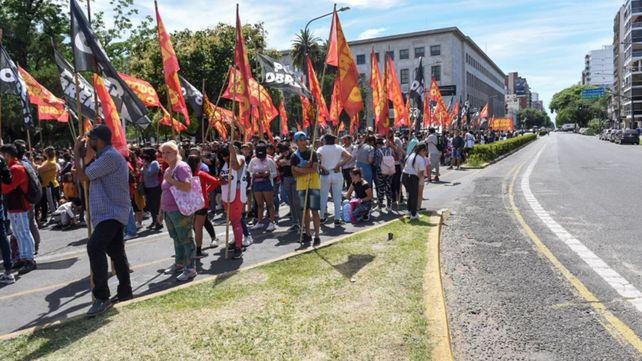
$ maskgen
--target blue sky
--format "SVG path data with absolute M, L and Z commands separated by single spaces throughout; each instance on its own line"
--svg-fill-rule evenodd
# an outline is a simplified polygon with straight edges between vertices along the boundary
M 473 39 L 498 65 L 504 72 L 517 71 L 528 80 L 533 91 L 538 92 L 546 107 L 555 92 L 580 81 L 585 55 L 588 51 L 612 43 L 613 19 L 623 0 L 441 0 L 437 1 L 385 0 L 346 0 L 338 2 L 338 6 L 350 6 L 351 10 L 341 13 L 341 21 L 348 40 L 387 35 L 445 27 L 456 26 Z M 268 46 L 281 50 L 289 48 L 295 33 L 304 26 L 308 20 L 332 10 L 333 2 L 326 0 L 239 0 L 241 19 L 243 23 L 263 21 L 268 32 Z M 187 28 L 194 30 L 210 27 L 220 22 L 233 24 L 235 20 L 235 2 L 214 0 L 158 0 L 160 11 L 167 28 L 171 31 Z M 313 23 L 310 28 L 321 38 L 327 38 L 331 17 Z M 153 1 L 134 0 L 141 16 L 153 14 Z M 109 6 L 107 0 L 97 0 L 94 8 L 104 9 Z

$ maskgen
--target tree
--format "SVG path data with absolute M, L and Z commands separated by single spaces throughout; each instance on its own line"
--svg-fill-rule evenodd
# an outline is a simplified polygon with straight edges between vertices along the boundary
M 583 90 L 593 88 L 593 86 L 587 85 L 576 85 L 565 89 L 555 94 L 552 99 L 550 105 L 551 112 L 557 112 L 556 121 L 557 125 L 560 126 L 566 123 L 578 123 L 580 127 L 586 127 L 591 119 L 595 118 L 606 119 L 607 115 L 608 96 L 604 96 L 596 99 L 583 99 L 581 95 Z
M 553 125 L 550 118 L 546 112 L 537 109 L 531 108 L 527 108 L 520 111 L 518 115 L 518 120 L 519 124 L 523 123 L 525 128 L 544 127 L 548 127 Z
M 307 68 L 306 61 L 306 54 L 309 54 L 314 64 L 317 65 L 321 52 L 320 41 L 322 40 L 313 35 L 308 28 L 308 30 L 300 30 L 293 42 L 293 46 L 291 50 L 291 55 L 294 66 L 299 70 L 303 70 Z

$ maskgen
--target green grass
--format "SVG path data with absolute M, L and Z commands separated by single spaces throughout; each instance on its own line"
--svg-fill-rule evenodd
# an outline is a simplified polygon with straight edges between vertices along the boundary
M 430 360 L 430 347 L 423 294 L 423 275 L 426 264 L 427 217 L 423 216 L 419 221 L 398 220 L 387 226 L 365 233 L 361 233 L 327 248 L 187 288 L 156 298 L 113 310 L 105 316 L 90 320 L 82 319 L 0 343 L 0 360 L 50 359 L 55 360 L 158 360 L 180 359 L 213 360 Z M 389 232 L 394 234 L 394 241 L 386 240 Z

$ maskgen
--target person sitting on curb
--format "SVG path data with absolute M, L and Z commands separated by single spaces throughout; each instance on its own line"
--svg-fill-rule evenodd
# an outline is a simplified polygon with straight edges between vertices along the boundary
M 373 193 L 370 184 L 363 178 L 361 168 L 353 168 L 350 173 L 352 182 L 345 195 L 346 199 L 350 199 L 350 203 L 358 199 L 358 203 L 352 211 L 352 218 L 355 222 L 354 223 L 369 221 L 370 219 L 370 212 L 372 208 Z M 350 198 L 354 192 L 355 199 Z

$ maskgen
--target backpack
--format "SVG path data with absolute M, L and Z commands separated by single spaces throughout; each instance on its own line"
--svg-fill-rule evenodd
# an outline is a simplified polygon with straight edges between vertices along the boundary
M 383 155 L 380 167 L 381 171 L 382 174 L 387 175 L 394 175 L 396 172 L 394 156 L 391 154 L 392 153 L 388 151 Z
M 27 199 L 31 204 L 35 204 L 39 203 L 42 197 L 42 192 L 41 183 L 35 171 L 32 167 L 25 166 L 21 163 L 25 169 L 28 176 L 28 191 L 26 195 Z
M 444 138 L 442 135 L 438 135 L 437 137 L 437 141 L 436 148 L 437 148 L 439 152 L 443 152 L 445 149 L 445 143 Z

